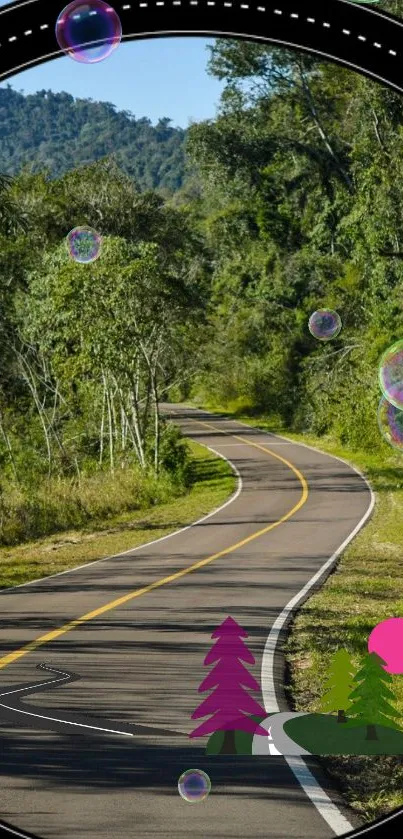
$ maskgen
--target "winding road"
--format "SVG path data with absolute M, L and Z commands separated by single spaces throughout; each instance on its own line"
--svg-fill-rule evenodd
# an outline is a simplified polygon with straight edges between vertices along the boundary
M 282 643 L 289 617 L 332 568 L 341 548 L 366 521 L 373 507 L 373 496 L 365 480 L 346 463 L 305 446 L 216 415 L 181 406 L 165 405 L 164 409 L 187 435 L 229 459 L 238 475 L 238 488 L 227 504 L 190 527 L 173 521 L 174 534 L 122 554 L 0 593 L 0 818 L 47 839 L 121 839 L 130 835 L 139 839 L 229 839 L 250 836 L 254 839 L 329 839 L 359 825 L 354 815 L 346 809 L 312 757 L 211 757 L 204 755 L 205 741 L 190 740 L 188 734 L 195 726 L 190 717 L 200 700 L 197 689 L 206 674 L 202 662 L 211 644 L 211 632 L 230 614 L 249 632 L 247 642 L 256 659 L 254 675 L 261 678 L 266 712 L 288 711 L 283 688 Z M 204 802 L 191 807 L 178 796 L 177 781 L 183 770 L 194 767 L 206 770 L 212 781 L 212 792 Z

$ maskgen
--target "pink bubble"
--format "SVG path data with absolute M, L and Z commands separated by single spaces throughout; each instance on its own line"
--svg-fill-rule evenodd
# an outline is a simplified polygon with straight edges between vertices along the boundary
M 62 10 L 57 19 L 55 31 L 56 39 L 60 48 L 64 53 L 78 62 L 90 64 L 98 62 L 108 57 L 121 42 L 122 28 L 120 20 L 116 12 L 108 3 L 101 0 L 74 0 Z
M 395 674 L 399 674 L 403 673 L 403 618 L 389 618 L 377 624 L 370 634 L 368 641 L 368 651 L 377 653 L 386 663 L 385 670 L 390 673 Z

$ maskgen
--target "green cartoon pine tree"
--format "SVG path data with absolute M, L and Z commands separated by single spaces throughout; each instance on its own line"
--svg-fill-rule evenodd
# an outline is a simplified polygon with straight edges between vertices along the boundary
M 365 655 L 361 667 L 353 678 L 356 686 L 350 695 L 350 715 L 357 724 L 367 724 L 366 740 L 378 740 L 376 725 L 399 728 L 393 719 L 400 716 L 388 700 L 396 701 L 396 697 L 387 685 L 393 682 L 392 676 L 384 669 L 385 661 L 373 652 Z
M 325 692 L 321 701 L 321 710 L 325 712 L 337 712 L 337 723 L 346 723 L 346 712 L 350 706 L 349 696 L 353 688 L 353 679 L 354 667 L 351 660 L 351 656 L 346 649 L 342 648 L 335 652 L 332 658 L 330 665 L 328 678 L 325 684 Z

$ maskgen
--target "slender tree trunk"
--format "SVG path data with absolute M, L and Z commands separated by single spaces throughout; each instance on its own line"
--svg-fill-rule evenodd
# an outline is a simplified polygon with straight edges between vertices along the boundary
M 139 386 L 140 374 L 139 365 L 137 365 L 136 378 L 132 387 L 132 412 L 134 429 L 136 438 L 140 462 L 143 469 L 145 468 L 144 443 L 144 439 L 141 433 L 139 409 Z
M 145 399 L 145 403 L 143 413 L 142 436 L 144 440 L 146 439 L 148 424 L 150 407 L 151 391 L 152 390 L 151 383 L 149 377 L 147 384 L 147 390 Z
M 62 441 L 59 436 L 58 432 L 55 428 L 51 428 L 62 456 L 62 463 L 67 467 L 71 464 L 71 460 L 73 460 L 77 474 L 79 484 L 81 480 L 81 475 L 77 458 L 74 454 L 73 458 L 68 454 Z
M 337 722 L 340 723 L 345 723 L 347 722 L 347 718 L 346 717 L 345 712 L 343 709 L 339 709 L 338 711 Z
M 17 352 L 18 357 L 21 363 L 22 375 L 29 388 L 37 409 L 44 435 L 46 444 L 48 461 L 48 478 L 50 478 L 52 470 L 52 452 L 49 434 L 47 424 L 45 420 L 45 416 L 44 407 L 41 403 L 38 394 L 35 380 L 35 376 L 27 360 L 21 353 Z
M 107 410 L 108 419 L 109 435 L 109 441 L 110 463 L 110 471 L 113 476 L 114 474 L 114 456 L 113 433 L 113 425 L 111 405 L 111 397 L 110 392 L 107 386 L 106 379 L 105 381 L 106 394 Z
M 110 399 L 112 418 L 113 420 L 114 436 L 117 440 L 118 436 L 118 429 L 116 411 L 115 407 L 115 403 L 116 389 L 113 395 L 111 391 L 110 392 Z
M 320 120 L 313 95 L 307 78 L 301 65 L 299 65 L 299 73 L 302 86 L 312 119 L 323 142 L 328 152 L 332 158 L 338 170 L 350 192 L 353 193 L 354 189 L 352 181 L 349 175 L 344 168 L 337 154 L 333 148 L 329 138 Z
M 235 730 L 226 730 L 225 733 L 223 745 L 219 753 L 220 754 L 229 754 L 234 755 L 236 754 L 235 739 Z
M 155 431 L 154 438 L 155 436 L 154 447 L 154 470 L 156 477 L 159 473 L 159 463 L 160 441 L 160 426 L 159 405 L 157 385 L 155 371 L 154 369 L 152 377 L 152 384 L 154 404 L 154 423 Z
M 105 380 L 103 380 L 103 393 L 102 412 L 100 430 L 100 451 L 99 464 L 101 467 L 103 461 L 104 439 L 104 421 L 105 413 L 106 391 Z
M 126 415 L 122 405 L 120 406 L 121 420 L 121 445 L 122 453 L 124 453 L 126 446 L 127 424 L 126 419 Z
M 372 741 L 377 740 L 379 739 L 377 734 L 376 727 L 376 726 L 372 724 L 368 724 L 367 727 L 366 740 L 370 740 Z
M 0 411 L 0 427 L 3 438 L 7 448 L 10 460 L 11 465 L 16 482 L 19 483 L 19 479 L 16 467 L 12 449 L 10 441 L 6 430 L 3 423 L 3 417 Z
M 150 395 L 152 394 L 154 405 L 154 471 L 157 476 L 159 472 L 160 432 L 160 427 L 159 404 L 157 382 L 157 369 L 159 356 L 162 340 L 162 334 L 159 334 L 154 352 L 148 351 L 143 341 L 139 341 L 140 346 L 146 363 L 149 375 L 143 427 L 143 431 L 144 439 L 146 433 Z M 152 334 L 156 331 L 154 329 Z
M 140 465 L 143 465 L 141 455 L 139 448 L 137 439 L 126 410 L 125 403 L 125 398 L 120 387 L 118 390 L 121 405 L 121 409 L 123 414 L 125 418 L 125 426 L 126 430 L 125 435 L 126 440 L 128 433 L 133 444 L 134 449 Z

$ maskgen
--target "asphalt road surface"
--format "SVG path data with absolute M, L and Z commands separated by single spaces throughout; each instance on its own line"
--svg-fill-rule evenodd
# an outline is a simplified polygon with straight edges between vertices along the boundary
M 357 526 L 372 503 L 366 483 L 352 468 L 329 456 L 222 418 L 179 406 L 166 406 L 186 434 L 231 459 L 242 479 L 235 499 L 209 518 L 170 537 L 74 571 L 0 593 L 0 818 L 47 839 L 122 839 L 129 836 L 138 839 L 216 839 L 273 837 L 277 839 L 327 839 L 342 831 L 359 822 L 330 787 L 315 758 L 305 758 L 312 775 L 341 811 L 338 829 L 332 829 L 309 798 L 283 756 L 257 757 L 205 757 L 205 738 L 190 741 L 188 734 L 197 724 L 189 718 L 202 699 L 197 688 L 207 672 L 202 663 L 212 644 L 211 633 L 230 614 L 249 632 L 247 642 L 257 661 L 252 673 L 259 679 L 266 639 L 277 616 Z M 178 796 L 177 779 L 187 768 L 201 768 L 211 776 L 212 792 L 205 801 L 190 806 Z M 283 689 L 283 666 L 279 645 L 274 662 L 275 694 L 280 710 L 287 710 Z M 184 523 L 173 520 L 172 527 L 177 531 Z M 49 680 L 52 685 L 31 689 Z

